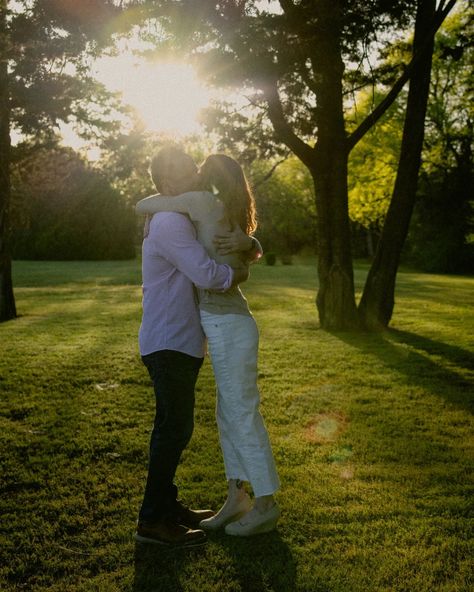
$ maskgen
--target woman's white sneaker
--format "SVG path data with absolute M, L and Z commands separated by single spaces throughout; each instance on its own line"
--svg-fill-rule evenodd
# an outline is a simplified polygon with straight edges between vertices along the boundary
M 210 518 L 202 520 L 199 524 L 199 528 L 209 531 L 214 531 L 227 525 L 228 524 L 237 520 L 250 512 L 252 505 L 249 495 L 246 493 L 238 499 L 230 500 L 228 499 L 218 513 Z
M 275 529 L 280 515 L 279 505 L 275 504 L 270 508 L 261 514 L 255 507 L 249 512 L 243 516 L 240 520 L 227 524 L 225 528 L 226 534 L 236 536 L 250 536 L 269 532 Z

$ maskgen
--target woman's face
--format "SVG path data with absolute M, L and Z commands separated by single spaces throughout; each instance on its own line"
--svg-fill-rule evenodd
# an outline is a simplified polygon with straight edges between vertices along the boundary
M 209 167 L 206 160 L 200 166 L 197 174 L 200 186 L 203 187 L 209 186 L 211 184 Z

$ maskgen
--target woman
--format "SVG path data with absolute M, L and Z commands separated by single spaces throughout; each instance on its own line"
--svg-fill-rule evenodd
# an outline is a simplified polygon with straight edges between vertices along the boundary
M 208 531 L 224 527 L 228 535 L 247 536 L 273 530 L 278 520 L 279 510 L 274 498 L 279 482 L 268 436 L 262 417 L 258 409 L 260 399 L 257 383 L 258 329 L 239 286 L 224 293 L 199 290 L 199 302 L 202 326 L 208 340 L 208 346 L 217 386 L 217 403 L 216 414 L 228 485 L 228 497 L 221 509 L 211 518 L 201 521 L 200 526 Z M 199 170 L 201 185 L 206 190 L 189 192 L 175 197 L 152 196 L 140 201 L 136 208 L 138 213 L 148 214 L 160 211 L 176 211 L 188 214 L 196 227 L 198 239 L 216 261 L 237 267 L 246 263 L 238 252 L 220 256 L 213 243 L 215 237 L 238 226 L 249 236 L 256 230 L 255 204 L 242 168 L 234 159 L 217 153 L 208 157 Z M 253 508 L 248 495 L 242 485 L 242 481 L 249 481 L 256 499 Z

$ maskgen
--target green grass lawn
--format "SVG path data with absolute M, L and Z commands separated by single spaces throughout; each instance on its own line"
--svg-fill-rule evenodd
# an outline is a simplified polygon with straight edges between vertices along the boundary
M 133 533 L 146 475 L 148 438 L 153 414 L 152 388 L 136 349 L 141 295 L 139 261 L 74 263 L 16 262 L 13 269 L 19 318 L 0 325 L 0 397 L 1 486 L 0 591 L 110 592 L 195 592 L 466 591 L 474 588 L 473 451 L 474 279 L 400 272 L 392 329 L 382 334 L 332 334 L 319 330 L 315 306 L 316 274 L 314 264 L 269 267 L 256 264 L 245 290 L 261 331 L 259 374 L 263 408 L 283 486 L 277 496 L 283 515 L 277 532 L 249 539 L 235 539 L 216 533 L 202 549 L 174 551 L 134 544 Z M 195 433 L 177 473 L 181 499 L 195 506 L 218 508 L 225 496 L 224 475 L 214 418 L 214 394 L 211 367 L 206 360 L 198 383 Z M 362 265 L 355 275 L 360 288 L 366 269 Z

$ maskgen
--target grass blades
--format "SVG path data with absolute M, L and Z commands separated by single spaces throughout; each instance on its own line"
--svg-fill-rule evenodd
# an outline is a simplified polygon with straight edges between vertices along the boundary
M 283 486 L 277 496 L 283 515 L 277 532 L 249 539 L 212 535 L 204 548 L 175 551 L 136 544 L 132 538 L 146 473 L 148 438 L 153 415 L 153 392 L 137 349 L 141 294 L 139 261 L 125 262 L 15 262 L 14 273 L 19 318 L 0 325 L 0 416 L 1 484 L 0 587 L 1 591 L 62 592 L 369 592 L 466 592 L 473 588 L 473 467 L 474 279 L 400 272 L 392 329 L 380 334 L 329 333 L 319 330 L 315 306 L 316 274 L 314 261 L 287 266 L 255 265 L 245 291 L 261 332 L 259 371 L 262 405 Z M 225 481 L 214 416 L 214 386 L 210 364 L 206 360 L 198 382 L 195 433 L 177 472 L 181 498 L 192 506 L 218 508 L 225 498 Z M 361 288 L 367 267 L 360 265 L 356 271 L 356 285 Z

